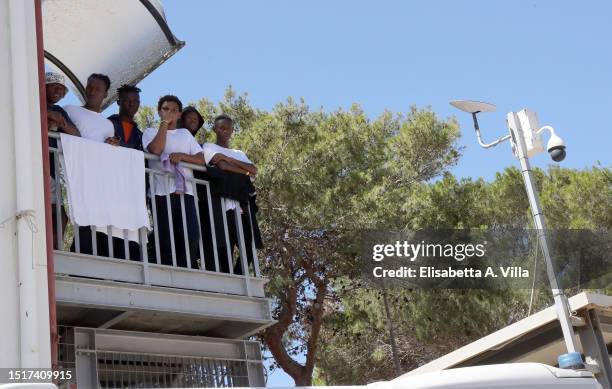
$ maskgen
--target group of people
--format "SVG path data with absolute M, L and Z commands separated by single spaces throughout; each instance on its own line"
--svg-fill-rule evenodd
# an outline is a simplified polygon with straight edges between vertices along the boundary
M 98 73 L 91 74 L 87 80 L 84 106 L 66 105 L 61 107 L 57 104 L 67 93 L 64 76 L 48 71 L 46 78 L 47 118 L 49 131 L 56 131 L 119 147 L 126 147 L 158 155 L 159 159 L 149 161 L 148 167 L 154 171 L 166 171 L 169 164 L 184 177 L 184 181 L 175 178 L 167 179 L 165 175 L 155 173 L 148 189 L 149 197 L 146 201 L 157 217 L 156 234 L 151 233 L 148 248 L 142 248 L 139 242 L 129 241 L 127 254 L 123 239 L 112 237 L 112 257 L 140 260 L 142 250 L 148 250 L 149 261 L 156 262 L 156 245 L 154 236 L 158 237 L 159 259 L 162 264 L 173 265 L 173 255 L 178 266 L 243 274 L 248 270 L 243 268 L 237 254 L 242 245 L 249 264 L 253 262 L 255 248 L 262 248 L 261 236 L 257 225 L 254 180 L 257 174 L 257 168 L 242 151 L 230 148 L 230 140 L 234 130 L 233 121 L 229 116 L 221 114 L 214 119 L 213 130 L 216 135 L 216 143 L 199 144 L 194 137 L 204 125 L 204 119 L 194 107 L 183 108 L 181 100 L 173 95 L 165 95 L 158 100 L 157 110 L 160 120 L 158 127 L 147 128 L 141 131 L 134 119 L 140 105 L 140 89 L 133 85 L 123 85 L 117 89 L 117 102 L 119 112 L 106 118 L 101 114 L 103 102 L 108 95 L 111 84 L 109 77 Z M 80 253 L 93 254 L 92 229 L 88 226 L 78 226 Z M 95 252 L 99 256 L 109 256 L 109 240 L 105 233 L 97 231 Z M 57 189 L 55 161 L 51 160 L 52 185 Z M 203 171 L 188 169 L 183 162 L 207 167 Z M 58 216 L 62 218 L 62 227 L 66 224 L 66 214 L 58 215 L 53 209 L 54 227 Z M 208 181 L 208 185 L 195 185 L 193 179 Z M 200 238 L 202 238 L 204 259 L 200 254 Z M 239 230 L 243 230 L 244 242 L 241 246 Z M 172 218 L 168 218 L 168 196 Z M 58 146 L 52 138 L 49 146 Z

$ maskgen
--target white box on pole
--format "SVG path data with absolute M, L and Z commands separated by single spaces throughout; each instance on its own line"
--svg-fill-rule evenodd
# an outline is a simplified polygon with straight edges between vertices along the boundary
M 507 124 L 510 129 L 521 130 L 516 133 L 522 133 L 526 144 L 528 157 L 531 157 L 545 151 L 541 137 L 537 132 L 540 128 L 537 113 L 526 109 L 523 109 L 517 113 L 518 123 L 516 122 L 515 117 L 512 113 L 507 115 Z M 516 158 L 516 146 L 513 139 L 511 144 Z

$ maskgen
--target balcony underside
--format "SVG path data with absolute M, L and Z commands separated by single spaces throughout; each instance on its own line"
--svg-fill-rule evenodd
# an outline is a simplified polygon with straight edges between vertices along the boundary
M 56 280 L 56 289 L 58 324 L 63 325 L 161 333 L 205 336 L 235 339 L 245 338 L 274 323 L 270 314 L 269 300 L 259 297 L 249 297 L 234 295 L 137 284 L 72 276 L 57 275 Z
M 115 259 L 59 251 L 55 251 L 56 288 L 58 323 L 62 325 L 149 332 L 217 337 L 235 339 L 245 338 L 274 323 L 271 317 L 269 302 L 264 293 L 265 278 L 252 277 L 153 264 L 146 262 Z

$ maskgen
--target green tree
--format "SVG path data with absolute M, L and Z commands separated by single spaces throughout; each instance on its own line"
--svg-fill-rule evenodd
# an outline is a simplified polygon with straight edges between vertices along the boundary
M 430 109 L 411 108 L 406 115 L 396 115 L 386 112 L 375 120 L 369 120 L 359 106 L 354 104 L 349 111 L 340 110 L 333 112 L 311 111 L 304 101 L 287 100 L 268 112 L 251 108 L 246 95 L 238 95 L 229 87 L 224 100 L 217 104 L 205 99 L 193 103 L 205 119 L 205 128 L 210 129 L 214 116 L 222 112 L 235 118 L 236 131 L 232 146 L 243 150 L 258 166 L 257 186 L 260 225 L 266 247 L 260 254 L 261 269 L 268 278 L 267 292 L 274 301 L 273 313 L 278 322 L 263 332 L 262 338 L 280 367 L 293 377 L 297 385 L 311 385 L 324 313 L 338 309 L 333 281 L 356 270 L 356 258 L 343 248 L 356 226 L 362 227 L 380 219 L 371 215 L 386 214 L 380 208 L 391 208 L 390 202 L 403 197 L 408 187 L 435 177 L 458 160 L 460 151 L 456 144 L 459 134 L 456 122 L 439 120 Z M 139 115 L 143 122 L 152 123 L 150 110 Z M 213 139 L 209 132 L 203 131 L 198 136 L 200 141 Z M 297 354 L 305 355 L 305 363 L 298 363 Z
M 458 136 L 456 123 L 439 121 L 431 111 L 412 108 L 405 117 L 386 113 L 374 121 L 369 120 L 357 104 L 348 111 L 312 112 L 304 103 L 289 99 L 286 103 L 277 105 L 274 110 L 250 121 L 250 126 L 243 125 L 237 140 L 258 165 L 258 195 L 263 224 L 262 230 L 267 246 L 263 253 L 263 268 L 269 279 L 268 292 L 275 300 L 274 316 L 279 322 L 264 331 L 263 339 L 280 367 L 293 377 L 297 385 L 311 385 L 314 367 L 320 342 L 319 338 L 324 314 L 337 308 L 333 283 L 338 278 L 356 271 L 356 258 L 343 248 L 356 229 L 372 224 L 381 205 L 389 207 L 389 199 L 398 198 L 409 186 L 435 177 L 457 160 L 459 153 L 455 143 Z M 305 363 L 299 363 L 295 357 L 296 352 L 305 355 Z
M 317 382 L 331 384 L 356 384 L 395 376 L 379 292 L 359 284 L 357 259 L 350 245 L 358 240 L 356 231 L 369 228 L 390 229 L 527 227 L 531 222 L 520 171 L 508 168 L 491 182 L 467 179 L 458 180 L 446 172 L 460 157 L 458 126 L 454 120 L 441 120 L 429 109 L 412 108 L 405 114 L 384 113 L 374 120 L 369 119 L 358 105 L 332 112 L 313 111 L 302 101 L 290 99 L 268 111 L 252 108 L 246 94 L 239 95 L 229 87 L 224 98 L 219 104 L 204 98 L 192 103 L 205 119 L 204 130 L 198 134 L 198 142 L 215 141 L 210 129 L 215 115 L 226 113 L 234 118 L 237 129 L 231 146 L 244 150 L 258 167 L 257 186 L 260 224 L 266 248 L 259 253 L 262 271 L 268 277 L 267 292 L 274 302 L 273 313 L 278 322 L 260 335 L 279 367 L 293 377 L 297 385 L 311 385 L 316 371 Z M 523 292 L 391 290 L 392 316 L 397 328 L 402 367 L 408 370 L 527 315 L 529 295 Z M 566 227 L 611 226 L 610 169 L 594 168 L 587 171 L 560 169 L 536 172 L 543 205 L 551 225 Z M 156 125 L 154 108 L 143 107 L 137 116 L 141 129 Z M 546 294 L 536 297 L 534 309 L 548 303 Z
M 156 115 L 156 111 L 154 107 L 146 106 L 141 106 L 134 118 L 135 121 L 138 125 L 141 130 L 144 131 L 144 129 L 158 126 L 158 121 L 155 116 Z
M 535 295 L 534 306 L 530 307 L 530 294 L 528 290 L 489 291 L 485 290 L 407 290 L 395 289 L 388 291 L 391 302 L 391 314 L 395 329 L 402 370 L 409 371 L 449 351 L 525 317 L 531 307 L 531 312 L 550 303 L 550 295 L 544 289 Z M 405 214 L 411 216 L 388 227 L 416 229 L 423 228 L 528 228 L 533 225 L 520 172 L 513 167 L 498 174 L 492 182 L 468 179 L 458 180 L 448 173 L 438 182 L 417 185 L 404 203 Z M 334 284 L 339 293 L 341 308 L 329 313 L 325 318 L 318 364 L 319 376 L 326 377 L 328 385 L 363 384 L 377 380 L 394 378 L 397 374 L 394 370 L 380 291 L 366 288 L 352 280 L 346 279 Z M 575 228 L 612 229 L 612 183 L 610 169 L 595 167 L 584 171 L 552 167 L 546 172 L 536 169 L 537 184 L 549 228 Z

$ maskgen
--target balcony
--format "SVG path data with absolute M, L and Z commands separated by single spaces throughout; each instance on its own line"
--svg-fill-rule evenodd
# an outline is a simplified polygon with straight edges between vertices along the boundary
M 95 227 L 91 227 L 91 252 L 87 254 L 81 251 L 83 240 L 78 233 L 84 229 L 61 221 L 66 191 L 60 181 L 63 154 L 60 146 L 49 148 L 57 178 L 54 183 L 54 252 L 58 324 L 66 326 L 185 335 L 193 335 L 232 339 L 243 339 L 274 323 L 270 311 L 269 300 L 265 298 L 264 287 L 267 280 L 261 276 L 254 240 L 246 240 L 242 223 L 236 223 L 239 249 L 239 258 L 232 258 L 228 251 L 217 250 L 217 240 L 215 236 L 215 223 L 222 223 L 227 247 L 231 246 L 228 240 L 228 222 L 223 204 L 222 220 L 214 220 L 211 204 L 210 182 L 197 178 L 192 180 L 197 189 L 194 194 L 199 232 L 196 254 L 191 252 L 185 243 L 186 258 L 192 258 L 181 265 L 175 248 L 187 240 L 186 234 L 175 242 L 175 234 L 170 234 L 172 256 L 165 259 L 160 248 L 159 227 L 155 201 L 147 201 L 152 227 L 151 232 L 144 228 L 138 231 L 138 241 L 129 241 L 127 231 L 123 231 L 122 248 L 120 255 L 114 252 L 111 228 L 105 230 L 108 250 L 103 257 L 98 252 L 100 234 L 95 234 Z M 148 168 L 144 169 L 150 188 L 155 186 L 155 177 L 169 177 L 171 173 Z M 198 195 L 206 194 L 210 212 L 201 213 Z M 172 231 L 173 207 L 167 207 L 169 230 Z M 185 220 L 185 195 L 180 194 L 182 220 Z M 208 240 L 202 228 L 207 221 L 210 227 Z M 196 171 L 205 171 L 204 167 L 186 165 Z M 253 258 L 249 265 L 247 250 L 252 250 Z M 155 155 L 145 154 L 147 160 L 158 159 Z M 49 138 L 59 138 L 53 132 Z M 206 247 L 214 248 L 206 252 Z

